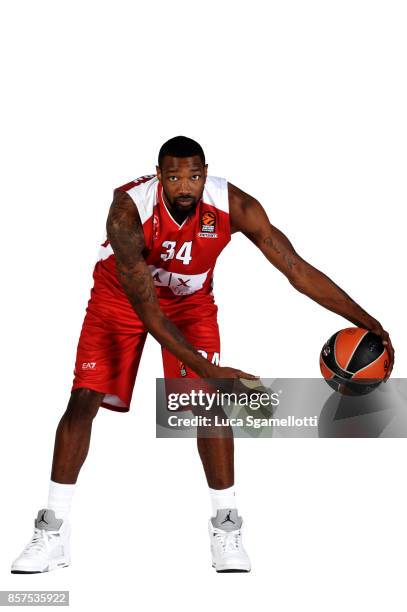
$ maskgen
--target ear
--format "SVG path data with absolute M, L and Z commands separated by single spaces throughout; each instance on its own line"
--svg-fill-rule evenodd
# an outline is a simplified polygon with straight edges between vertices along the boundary
M 208 164 L 205 164 L 204 169 L 205 178 L 207 177 L 208 169 Z
M 156 172 L 158 180 L 161 182 L 162 178 L 161 171 L 160 167 L 157 164 L 156 166 Z

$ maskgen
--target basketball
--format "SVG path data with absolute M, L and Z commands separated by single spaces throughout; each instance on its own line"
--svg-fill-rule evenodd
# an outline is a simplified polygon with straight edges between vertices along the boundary
M 357 326 L 340 330 L 330 337 L 323 347 L 320 354 L 320 368 L 325 381 L 334 389 L 346 395 L 359 395 L 369 393 L 380 385 L 387 372 L 389 365 L 389 354 L 380 337 L 372 332 Z

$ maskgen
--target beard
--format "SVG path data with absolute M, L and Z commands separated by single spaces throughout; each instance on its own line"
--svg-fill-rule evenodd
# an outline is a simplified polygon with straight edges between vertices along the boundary
M 164 190 L 165 197 L 166 201 L 170 203 L 171 209 L 176 213 L 183 213 L 189 214 L 195 210 L 199 201 L 202 197 L 203 191 L 198 198 L 192 196 L 184 197 L 179 196 L 174 198 L 172 202 L 168 195 Z
M 198 200 L 192 197 L 187 201 L 180 198 L 175 198 L 174 200 L 173 207 L 175 211 L 180 212 L 192 212 L 196 208 L 198 201 Z

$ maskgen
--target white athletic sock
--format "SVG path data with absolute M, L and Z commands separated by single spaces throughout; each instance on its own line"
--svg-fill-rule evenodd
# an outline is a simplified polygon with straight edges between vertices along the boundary
M 48 501 L 47 508 L 54 510 L 56 518 L 65 520 L 69 515 L 72 499 L 76 485 L 77 484 L 64 484 L 55 482 L 50 480 Z
M 235 489 L 233 484 L 230 488 L 220 489 L 221 490 L 209 488 L 212 506 L 212 516 L 216 516 L 217 510 L 223 508 L 236 508 Z

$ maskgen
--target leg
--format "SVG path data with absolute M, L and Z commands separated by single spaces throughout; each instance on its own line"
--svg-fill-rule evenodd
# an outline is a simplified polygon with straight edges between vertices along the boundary
M 212 563 L 217 572 L 250 572 L 250 560 L 242 545 L 241 536 L 242 519 L 237 513 L 234 485 L 234 445 L 233 430 L 229 425 L 217 426 L 211 424 L 204 427 L 197 426 L 197 446 L 209 488 L 212 505 L 212 516 L 209 520 L 208 527 L 211 545 Z M 189 323 L 174 321 L 185 336 L 202 355 L 213 363 L 219 366 L 220 348 L 219 332 L 216 317 L 216 310 L 208 306 L 208 311 L 202 313 L 200 318 Z M 163 348 L 164 377 L 170 379 L 178 379 L 178 392 L 183 388 L 180 378 L 200 378 L 170 353 Z M 216 410 L 212 408 L 210 416 L 226 417 L 222 409 Z M 208 417 L 208 413 L 191 406 L 194 415 L 202 413 Z M 205 388 L 206 384 L 203 380 L 201 385 L 198 381 L 196 386 Z M 187 384 L 183 390 L 189 389 Z
M 66 484 L 72 484 L 76 483 L 79 472 L 86 458 L 89 447 L 93 420 L 97 413 L 105 393 L 98 392 L 85 388 L 78 388 L 72 391 L 67 408 L 58 425 L 56 433 L 51 479 L 55 482 Z
M 12 573 L 40 573 L 70 565 L 70 526 L 68 518 L 70 503 L 80 469 L 88 453 L 92 424 L 94 418 L 104 397 L 104 393 L 94 391 L 87 388 L 78 388 L 72 391 L 67 408 L 59 423 L 56 433 L 48 506 L 40 510 L 35 521 L 35 528 L 32 540 L 24 549 L 20 556 L 15 559 L 11 568 Z
M 209 427 L 197 427 L 197 444 L 198 450 L 204 469 L 208 485 L 212 489 L 225 489 L 234 485 L 234 446 L 233 431 L 230 426 L 225 426 L 221 427 L 213 427 L 214 431 Z
M 143 324 L 136 316 L 124 294 L 117 296 L 117 311 L 106 304 L 103 291 L 93 291 L 88 304 L 78 344 L 75 366 L 75 375 L 67 408 L 57 428 L 47 506 L 38 511 L 33 538 L 12 565 L 12 573 L 46 572 L 70 564 L 69 542 L 70 530 L 69 514 L 71 502 L 78 475 L 88 453 L 93 421 L 100 406 L 123 412 L 129 410 L 137 369 L 146 335 Z
M 230 426 L 216 426 L 197 427 L 197 447 L 203 466 L 208 485 L 212 489 L 225 489 L 234 485 L 234 448 L 233 431 Z M 220 340 L 217 319 L 217 308 L 210 303 L 201 313 L 201 317 L 187 322 L 181 322 L 175 321 L 184 335 L 201 354 L 212 363 L 218 365 L 220 357 Z M 198 375 L 183 364 L 166 349 L 162 349 L 164 372 L 166 378 L 178 378 L 182 376 L 188 379 L 198 379 Z M 220 410 L 216 412 L 219 419 L 227 416 Z M 199 409 L 195 410 L 191 408 L 194 414 L 200 414 Z M 212 410 L 212 414 L 214 417 L 216 411 Z M 204 411 L 201 415 L 208 416 Z

